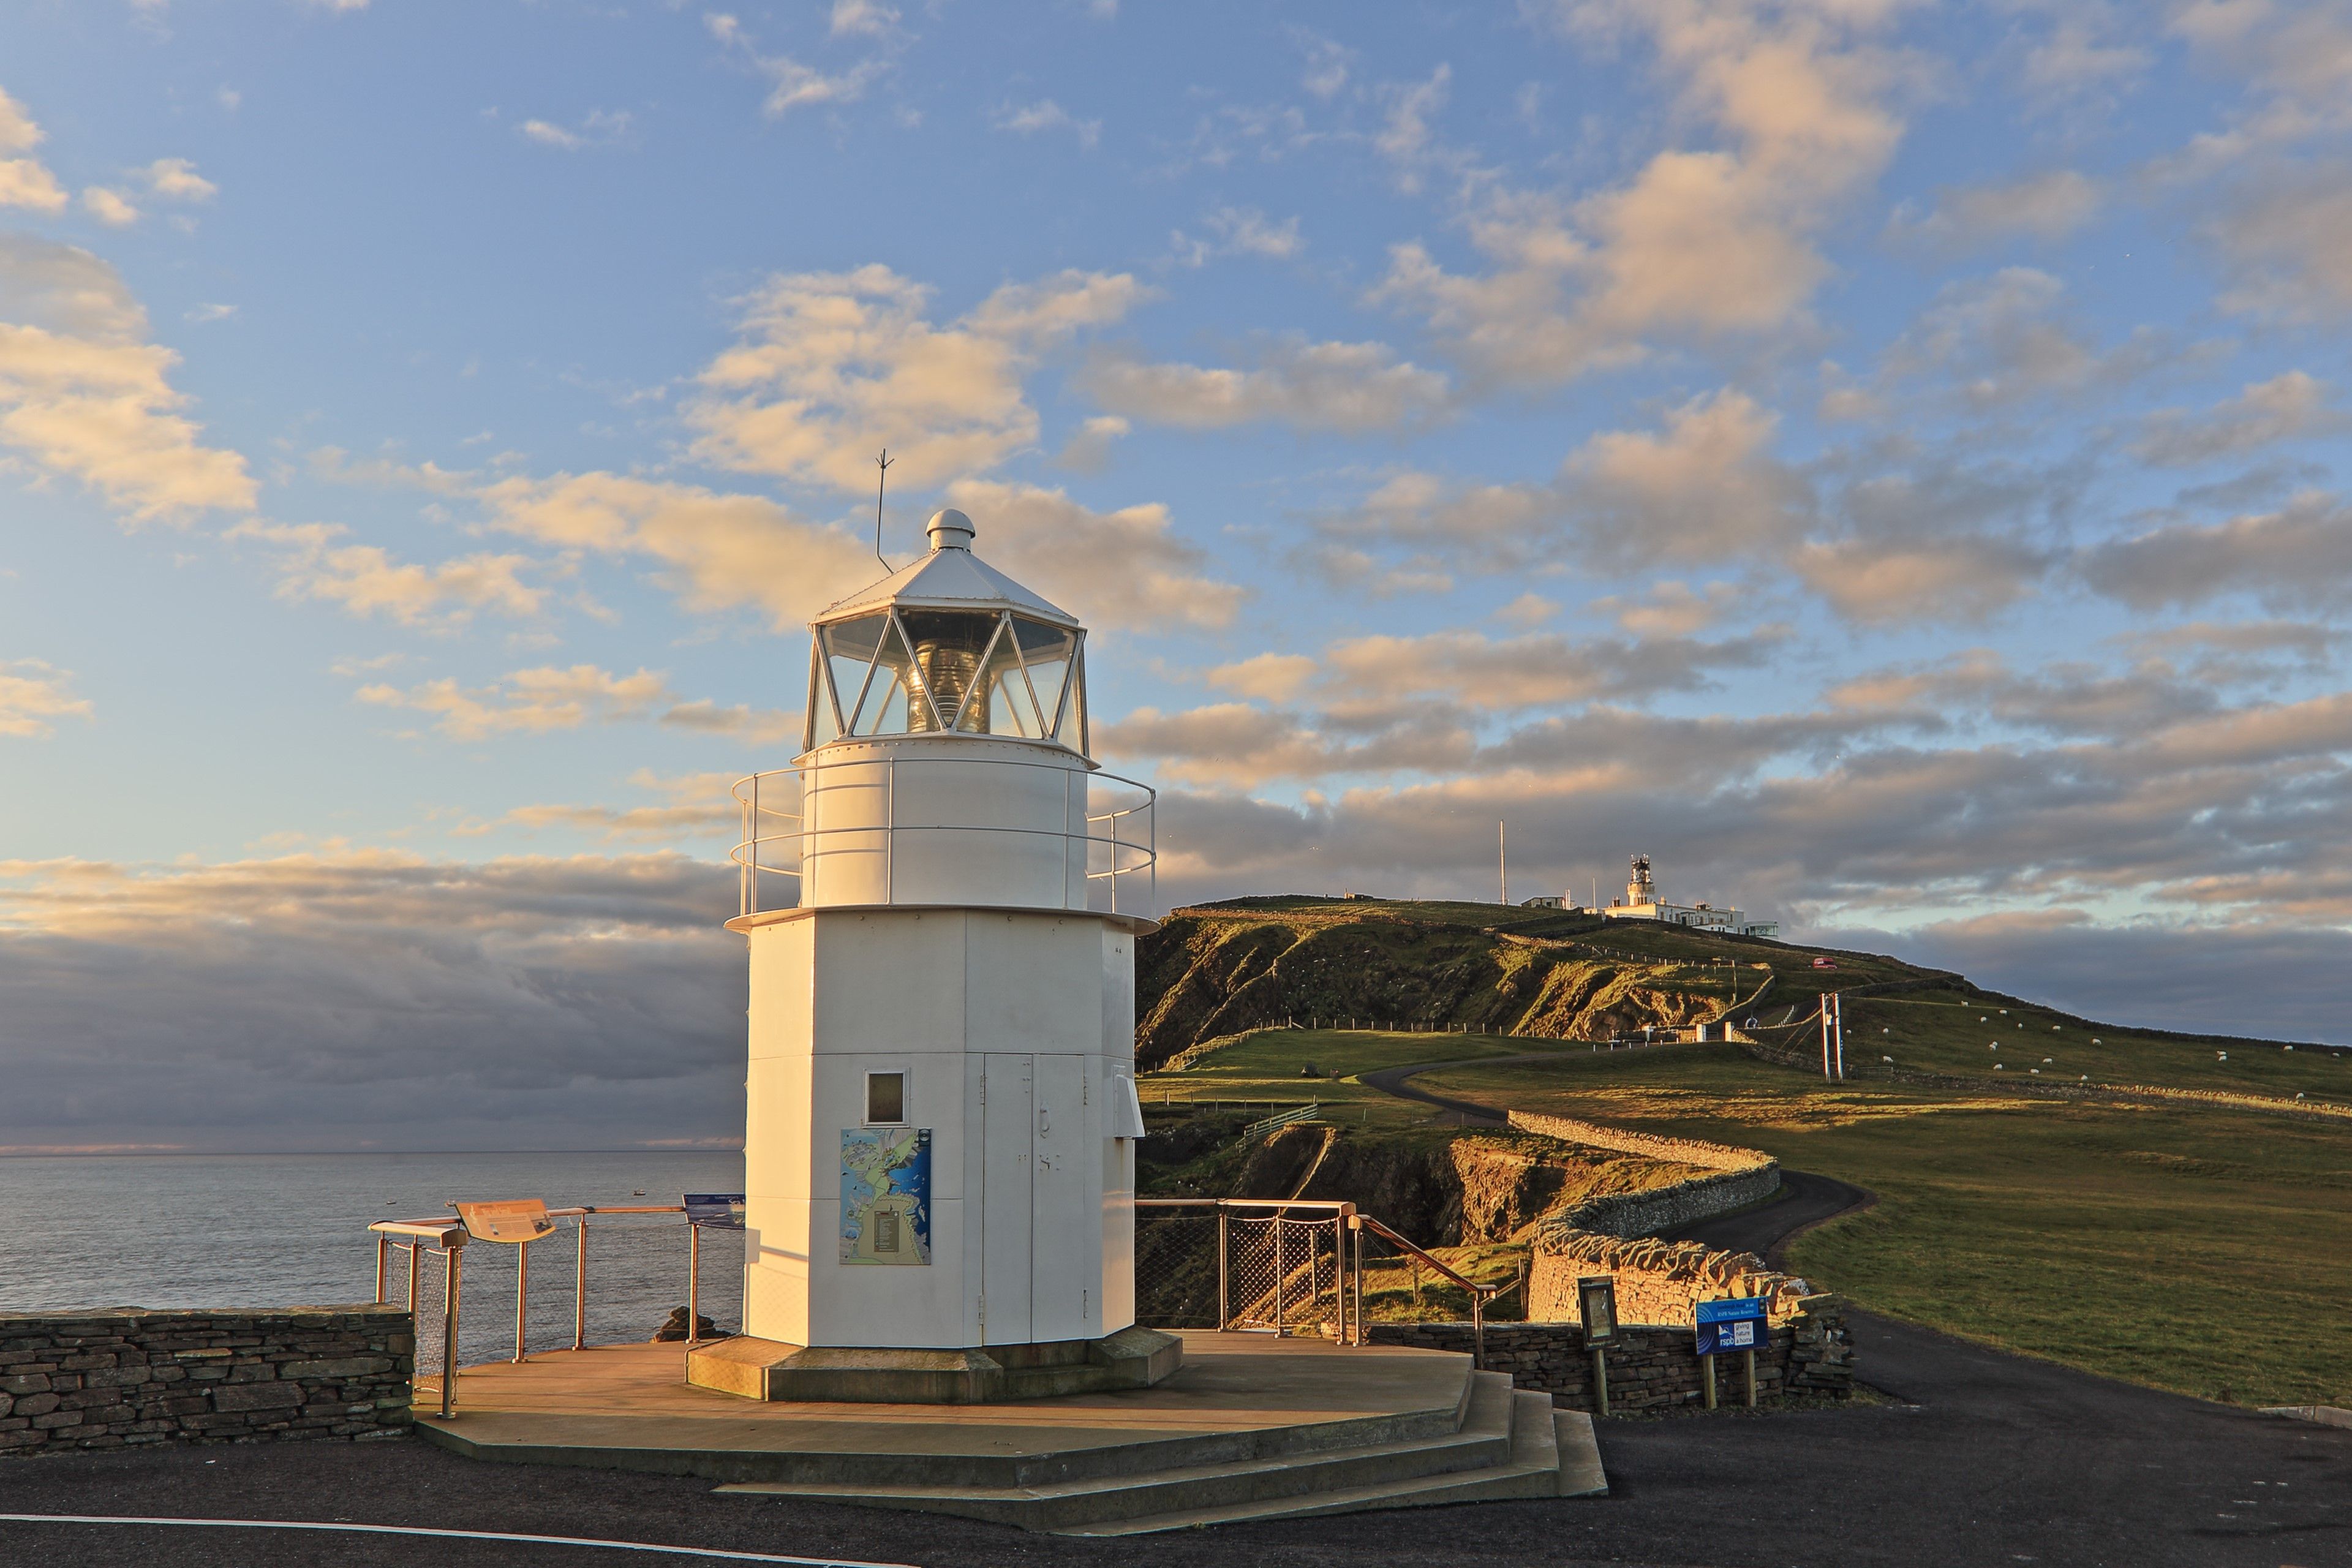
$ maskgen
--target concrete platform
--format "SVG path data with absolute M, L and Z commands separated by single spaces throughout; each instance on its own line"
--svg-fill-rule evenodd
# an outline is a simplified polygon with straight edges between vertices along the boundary
M 707 1342 L 687 1352 L 686 1380 L 695 1386 L 764 1401 L 804 1403 L 915 1404 L 991 1404 L 1055 1395 L 1148 1387 L 1163 1381 L 1181 1364 L 1182 1342 L 1176 1335 L 1132 1326 L 1103 1339 L 982 1349 L 945 1350 L 812 1348 L 746 1336 Z
M 1075 1535 L 1134 1533 L 1222 1521 L 1520 1497 L 1580 1495 L 1607 1489 L 1588 1418 L 1552 1409 L 1549 1396 L 1514 1391 L 1503 1374 L 1474 1373 L 1465 1355 L 1397 1347 L 1355 1347 L 1261 1335 L 1185 1333 L 1183 1366 L 1155 1387 L 973 1405 L 761 1404 L 686 1384 L 683 1346 L 630 1345 L 540 1354 L 525 1364 L 492 1363 L 461 1373 L 457 1415 L 440 1421 L 436 1380 L 419 1382 L 417 1427 L 429 1440 L 476 1458 L 697 1475 L 724 1483 L 720 1489 L 949 1513 Z

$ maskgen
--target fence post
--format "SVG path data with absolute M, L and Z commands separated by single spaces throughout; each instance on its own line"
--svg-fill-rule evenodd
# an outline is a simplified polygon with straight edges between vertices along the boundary
M 388 1257 L 391 1243 L 388 1234 L 378 1233 L 375 1275 L 374 1302 L 383 1305 L 387 1279 Z
M 450 1418 L 454 1408 L 454 1391 L 457 1374 L 456 1361 L 459 1317 L 461 1252 L 455 1248 L 445 1248 L 444 1358 L 441 1415 L 444 1419 Z
M 1277 1338 L 1286 1336 L 1286 1262 L 1282 1212 L 1276 1209 L 1271 1221 L 1275 1245 L 1275 1284 Z
M 1217 1204 L 1217 1328 L 1220 1332 L 1226 1331 L 1230 1321 L 1228 1266 L 1229 1247 L 1228 1209 L 1222 1199 Z
M 585 1235 L 588 1216 L 583 1214 L 577 1221 L 575 1279 L 575 1331 L 574 1351 L 584 1349 L 586 1263 Z

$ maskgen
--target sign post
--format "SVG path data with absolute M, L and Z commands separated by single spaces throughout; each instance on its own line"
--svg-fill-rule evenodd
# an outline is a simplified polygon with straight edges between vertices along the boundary
M 1764 1342 L 1767 1331 L 1767 1300 L 1759 1297 L 1703 1301 L 1695 1304 L 1696 1351 L 1702 1361 L 1706 1408 L 1717 1408 L 1715 1357 L 1737 1352 L 1742 1353 L 1746 1378 L 1746 1404 L 1751 1408 L 1757 1404 L 1756 1349 Z
M 1605 1353 L 1605 1346 L 1614 1339 L 1617 1321 L 1613 1276 L 1580 1278 L 1578 1287 L 1584 1340 L 1591 1357 L 1596 1415 L 1606 1417 L 1610 1413 Z
M 747 1194 L 683 1194 L 681 1200 L 687 1215 L 689 1231 L 689 1293 L 687 1344 L 690 1350 L 699 1343 L 698 1279 L 699 1235 L 704 1227 L 743 1230 Z

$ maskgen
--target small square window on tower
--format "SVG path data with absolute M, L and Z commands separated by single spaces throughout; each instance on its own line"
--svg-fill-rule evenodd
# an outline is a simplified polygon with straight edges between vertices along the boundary
M 900 1125 L 906 1123 L 905 1102 L 905 1073 L 898 1071 L 880 1072 L 868 1072 L 866 1079 L 866 1088 L 865 1121 L 869 1125 Z

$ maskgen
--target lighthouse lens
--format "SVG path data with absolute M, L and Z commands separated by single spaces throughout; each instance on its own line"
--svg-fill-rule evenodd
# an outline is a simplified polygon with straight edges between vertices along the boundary
M 901 614 L 922 681 L 936 704 L 936 713 L 926 713 L 921 703 L 913 704 L 913 729 L 919 731 L 950 728 L 979 677 L 982 658 L 996 632 L 999 616 L 947 611 L 905 610 Z

